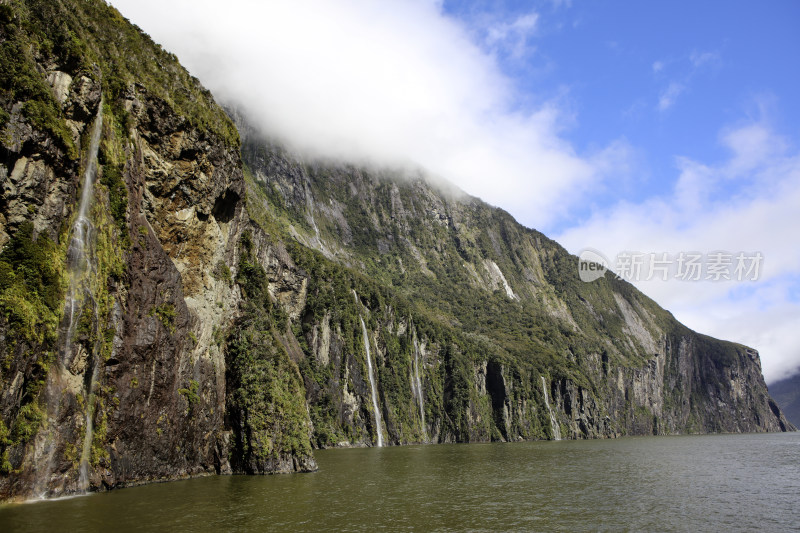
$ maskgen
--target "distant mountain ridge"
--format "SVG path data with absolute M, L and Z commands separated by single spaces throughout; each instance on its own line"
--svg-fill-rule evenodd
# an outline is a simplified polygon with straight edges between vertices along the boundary
M 780 407 L 788 420 L 796 427 L 800 427 L 800 373 L 791 377 L 780 380 L 768 386 L 769 391 L 771 395 Z

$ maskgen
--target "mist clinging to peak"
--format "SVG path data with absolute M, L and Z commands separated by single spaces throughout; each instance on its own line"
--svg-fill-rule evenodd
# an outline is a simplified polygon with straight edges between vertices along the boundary
M 442 14 L 440 3 L 425 0 L 374 2 L 359 0 L 340 1 L 260 2 L 238 0 L 227 2 L 193 1 L 113 0 L 114 6 L 169 50 L 225 104 L 234 106 L 265 134 L 281 140 L 306 154 L 395 166 L 413 163 L 458 185 L 467 192 L 508 210 L 527 225 L 545 227 L 566 213 L 599 178 L 613 147 L 582 158 L 558 135 L 562 111 L 554 101 L 520 112 L 512 81 L 502 73 L 493 54 L 472 41 L 468 28 Z

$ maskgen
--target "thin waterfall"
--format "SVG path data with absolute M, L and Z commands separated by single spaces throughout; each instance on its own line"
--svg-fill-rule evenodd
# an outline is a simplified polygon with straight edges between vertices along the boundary
M 70 316 L 62 361 L 69 361 L 71 357 L 73 335 L 84 306 L 78 303 L 91 303 L 93 312 L 93 326 L 96 330 L 98 326 L 97 308 L 91 284 L 92 274 L 96 274 L 96 264 L 94 234 L 94 228 L 89 218 L 89 211 L 93 198 L 94 183 L 97 172 L 97 158 L 102 131 L 103 117 L 102 113 L 103 103 L 102 97 L 91 138 L 88 159 L 84 177 L 83 189 L 77 218 L 72 229 L 72 236 L 68 253 L 70 284 L 67 306 Z M 97 347 L 93 346 L 87 360 L 85 387 L 85 413 L 84 436 L 80 462 L 78 488 L 84 492 L 89 489 L 89 466 L 94 429 L 93 424 L 96 402 L 94 388 L 98 378 L 99 366 Z
M 56 421 L 60 418 L 61 398 L 64 392 L 63 376 L 73 364 L 75 355 L 74 337 L 86 304 L 91 305 L 94 332 L 92 336 L 96 339 L 98 331 L 97 308 L 93 292 L 92 282 L 96 275 L 95 238 L 94 228 L 90 219 L 90 210 L 94 195 L 94 185 L 97 172 L 97 160 L 103 124 L 103 99 L 102 96 L 91 134 L 77 215 L 70 229 L 67 256 L 67 275 L 69 284 L 65 301 L 63 326 L 61 330 L 59 356 L 54 371 L 49 373 L 45 393 L 47 401 L 47 421 Z M 80 463 L 78 488 L 85 492 L 89 486 L 88 467 L 93 436 L 93 417 L 95 408 L 94 387 L 98 378 L 99 364 L 97 357 L 97 346 L 93 346 L 87 358 L 87 366 L 84 372 L 85 430 Z M 53 427 L 45 435 L 44 455 L 37 459 L 37 472 L 33 490 L 40 499 L 49 496 L 49 481 L 52 472 L 57 436 Z
M 308 180 L 307 178 L 304 184 L 304 190 L 305 194 L 307 211 L 311 222 L 312 227 L 315 233 L 315 237 L 320 250 L 325 255 L 327 255 L 327 251 L 323 242 L 321 239 L 319 229 L 316 223 L 313 211 L 314 205 Z
M 543 388 L 544 398 L 545 404 L 548 410 L 550 419 L 552 432 L 555 440 L 561 440 L 560 426 L 557 421 L 551 408 L 549 401 L 546 383 L 544 376 L 541 376 L 542 388 Z
M 368 376 L 371 388 L 373 409 L 375 414 L 377 439 L 377 447 L 383 447 L 382 429 L 381 416 L 378 401 L 378 393 L 372 365 L 370 345 L 367 328 L 359 311 L 359 318 L 361 323 L 364 346 L 366 352 L 367 362 Z M 358 307 L 360 304 L 357 294 L 353 288 L 354 299 Z
M 96 269 L 94 253 L 94 228 L 89 218 L 89 211 L 93 199 L 94 183 L 97 171 L 97 158 L 102 130 L 103 117 L 102 112 L 103 102 L 102 97 L 100 104 L 91 137 L 86 168 L 84 174 L 81 198 L 77 217 L 71 229 L 71 238 L 67 254 L 69 286 L 65 309 L 65 313 L 69 318 L 64 347 L 62 354 L 62 363 L 67 364 L 71 361 L 67 359 L 72 353 L 72 343 L 76 327 L 80 319 L 83 301 L 87 296 L 92 299 L 92 292 L 89 277 Z
M 86 402 L 85 425 L 84 439 L 82 449 L 79 473 L 79 482 L 78 487 L 82 492 L 86 492 L 89 487 L 89 463 L 91 456 L 91 445 L 93 440 L 94 428 L 93 424 L 96 405 L 96 398 L 94 392 L 94 388 L 98 378 L 99 368 L 99 362 L 97 358 L 97 350 L 93 350 L 91 377 L 88 385 Z
M 373 373 L 368 334 L 366 326 L 362 317 L 360 317 L 365 348 L 366 352 L 368 371 L 368 375 L 371 387 L 372 397 L 372 402 L 375 414 L 377 437 L 377 446 L 382 448 L 383 444 L 382 433 L 381 417 L 377 399 L 378 394 L 376 384 Z
M 413 365 L 412 394 L 414 395 L 419 407 L 421 423 L 424 437 L 427 441 L 427 430 L 425 421 L 424 400 L 421 382 L 419 372 L 419 361 L 420 347 L 416 335 L 414 335 L 413 342 L 414 354 Z

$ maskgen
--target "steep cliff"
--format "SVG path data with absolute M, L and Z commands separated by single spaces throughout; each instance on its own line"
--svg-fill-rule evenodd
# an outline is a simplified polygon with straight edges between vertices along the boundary
M 348 358 L 360 352 L 356 315 L 366 312 L 377 356 L 381 407 L 388 443 L 435 442 L 545 438 L 589 438 L 625 435 L 718 432 L 781 431 L 792 428 L 767 393 L 756 350 L 694 333 L 629 284 L 609 277 L 588 284 L 579 281 L 577 259 L 538 232 L 521 227 L 508 214 L 418 172 L 369 169 L 346 164 L 306 160 L 262 138 L 239 117 L 243 159 L 249 170 L 250 217 L 298 241 L 297 262 L 308 272 L 309 248 L 317 250 L 312 265 L 336 263 L 339 270 L 307 274 L 303 306 L 294 305 L 303 328 L 298 333 L 305 352 L 300 360 L 315 430 L 315 445 L 326 446 L 342 442 L 375 443 L 366 376 Z M 336 285 L 345 277 L 365 299 L 360 309 L 348 310 L 346 291 Z M 368 296 L 367 277 L 379 296 Z
M 777 431 L 791 428 L 766 391 L 755 350 L 695 334 L 628 284 L 607 278 L 585 285 L 577 277 L 577 260 L 540 233 L 521 227 L 506 213 L 421 174 L 306 160 L 264 140 L 240 117 L 243 145 L 235 125 L 207 92 L 174 59 L 101 0 L 30 0 L 0 3 L 0 411 L 0 498 L 47 496 L 215 473 L 263 473 L 314 470 L 313 447 L 548 438 L 591 438 L 623 435 L 723 431 Z
M 2 355 L 0 441 L 2 456 L 0 498 L 51 495 L 231 470 L 228 444 L 233 431 L 227 418 L 230 369 L 225 360 L 224 338 L 240 316 L 241 292 L 230 275 L 244 224 L 242 174 L 236 128 L 207 92 L 174 59 L 102 1 L 47 1 L 0 3 L 2 59 L 0 195 L 0 351 Z M 80 212 L 83 198 L 88 198 L 85 220 Z M 97 146 L 92 146 L 92 130 L 98 131 Z

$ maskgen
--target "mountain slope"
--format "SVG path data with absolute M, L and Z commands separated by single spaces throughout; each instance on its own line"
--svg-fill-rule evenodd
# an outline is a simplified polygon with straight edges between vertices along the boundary
M 519 226 L 508 214 L 417 175 L 334 163 L 308 162 L 262 140 L 239 118 L 245 141 L 212 96 L 168 54 L 101 0 L 29 0 L 0 3 L 0 466 L 0 499 L 43 497 L 218 473 L 264 473 L 314 470 L 312 447 L 406 443 L 600 437 L 634 434 L 722 431 L 779 431 L 790 427 L 766 392 L 756 351 L 693 333 L 628 284 L 608 279 L 586 285 L 577 280 L 577 260 L 543 235 Z
M 577 438 L 631 434 L 781 430 L 789 427 L 766 392 L 757 353 L 749 348 L 695 334 L 626 282 L 606 278 L 587 285 L 577 278 L 577 259 L 538 232 L 521 227 L 508 214 L 444 185 L 436 185 L 419 173 L 372 169 L 330 162 L 306 161 L 263 139 L 238 116 L 237 124 L 243 137 L 243 158 L 252 175 L 248 205 L 268 203 L 256 220 L 303 243 L 333 261 L 365 274 L 394 297 L 411 302 L 407 317 L 378 308 L 374 333 L 378 350 L 390 351 L 396 335 L 400 341 L 400 362 L 382 362 L 392 373 L 412 367 L 417 345 L 427 346 L 423 359 L 425 400 L 445 412 L 429 411 L 423 433 L 439 440 L 545 438 L 557 434 Z M 328 314 L 316 312 L 303 318 L 309 348 L 304 355 L 325 366 L 329 357 L 313 345 L 316 337 L 327 328 Z M 318 398 L 309 390 L 309 402 L 347 406 L 347 392 L 332 389 L 337 379 L 324 379 L 315 368 L 303 371 L 330 393 Z M 410 376 L 400 387 L 412 392 L 395 400 L 383 397 L 383 414 L 391 421 L 394 412 L 410 411 L 414 402 Z M 447 342 L 421 334 L 417 326 L 423 316 L 440 328 Z M 389 432 L 389 441 L 405 442 L 414 418 L 396 421 L 396 433 Z M 462 418 L 456 423 L 448 405 L 449 395 L 460 397 Z M 312 419 L 316 428 L 337 426 L 324 416 Z M 460 367 L 464 380 L 458 387 L 451 372 Z M 545 413 L 548 395 L 554 414 Z
M 778 381 L 769 386 L 770 393 L 782 410 L 788 420 L 797 427 L 800 423 L 800 374 L 795 376 Z
M 228 417 L 229 397 L 236 370 L 226 365 L 223 337 L 239 317 L 240 289 L 229 276 L 245 219 L 241 203 L 244 192 L 237 130 L 209 93 L 168 54 L 102 1 L 30 1 L 0 4 L 2 65 L 0 173 L 3 185 L 0 207 L 0 350 L 3 358 L 0 379 L 0 498 L 69 493 L 219 472 L 244 471 L 285 469 L 287 461 L 271 450 L 253 464 L 229 454 L 232 432 Z M 312 468 L 299 447 L 288 463 L 293 468 Z M 285 379 L 270 394 L 285 392 L 303 406 L 302 393 L 292 394 Z M 83 215 L 83 197 L 90 200 Z

